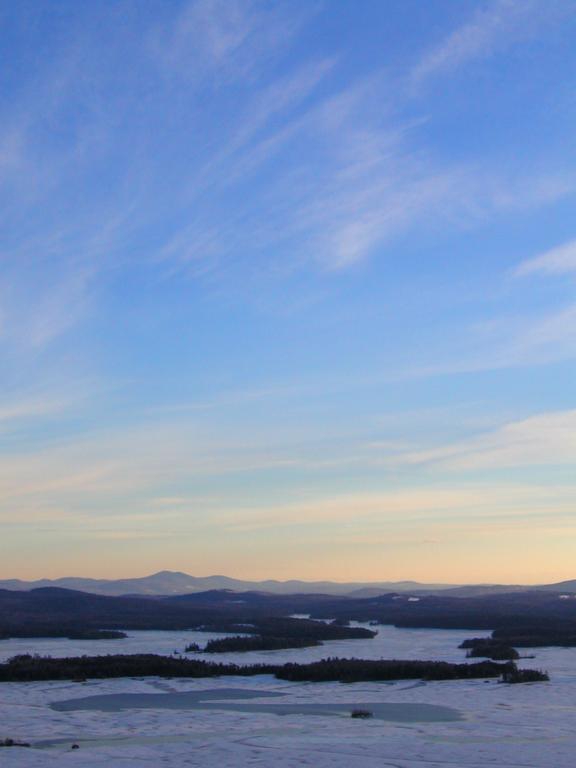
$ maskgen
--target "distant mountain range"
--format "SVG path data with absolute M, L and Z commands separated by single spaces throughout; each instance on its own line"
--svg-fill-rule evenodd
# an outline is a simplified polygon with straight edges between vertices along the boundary
M 458 586 L 443 584 L 425 584 L 413 581 L 353 583 L 340 583 L 328 581 L 310 582 L 295 580 L 282 581 L 268 580 L 258 582 L 241 580 L 219 575 L 198 578 L 182 572 L 162 571 L 145 577 L 112 580 L 71 577 L 30 581 L 15 579 L 0 580 L 0 589 L 23 591 L 46 587 L 57 587 L 82 591 L 94 594 L 115 596 L 126 595 L 146 595 L 150 596 L 177 595 L 204 592 L 209 590 L 258 591 L 279 595 L 300 594 L 319 594 L 367 598 L 391 592 L 405 592 L 422 595 L 440 592 L 445 596 L 458 597 L 469 597 L 529 590 L 543 590 L 557 592 L 576 593 L 576 580 L 538 586 L 506 585 L 470 585 Z
M 275 594 L 324 594 L 337 596 L 348 595 L 355 597 L 371 597 L 387 592 L 411 592 L 425 590 L 441 590 L 454 585 L 427 585 L 412 581 L 372 583 L 339 583 L 327 581 L 309 582 L 298 580 L 281 581 L 275 580 L 268 580 L 256 582 L 236 579 L 220 575 L 204 577 L 195 577 L 182 572 L 162 571 L 145 577 L 112 580 L 75 577 L 68 577 L 27 581 L 16 579 L 0 580 L 0 589 L 23 591 L 47 587 L 57 587 L 82 591 L 95 594 L 116 596 L 125 595 L 176 595 L 201 592 L 210 590 L 259 591 Z

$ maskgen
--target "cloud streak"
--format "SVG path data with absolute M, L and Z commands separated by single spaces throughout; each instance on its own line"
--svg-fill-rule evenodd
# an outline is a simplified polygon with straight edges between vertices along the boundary
M 538 414 L 525 419 L 507 424 L 492 432 L 464 441 L 430 450 L 408 453 L 402 457 L 402 461 L 411 464 L 429 465 L 455 472 L 490 470 L 504 470 L 514 468 L 543 467 L 569 467 L 576 466 L 576 410 Z
M 377 493 L 361 493 L 314 497 L 304 501 L 282 505 L 271 505 L 264 509 L 239 507 L 230 512 L 225 511 L 217 516 L 218 523 L 231 530 L 247 531 L 298 526 L 311 528 L 319 525 L 339 528 L 344 536 L 355 530 L 390 532 L 399 524 L 405 527 L 430 523 L 449 527 L 456 524 L 482 521 L 486 524 L 502 517 L 512 517 L 517 520 L 530 513 L 563 517 L 571 510 L 576 492 L 576 486 L 559 487 L 500 485 L 493 484 L 489 486 L 473 485 L 453 488 L 433 485 L 418 489 L 405 488 Z
M 283 53 L 293 37 L 319 8 L 312 2 L 305 9 L 288 8 L 285 4 L 279 3 L 273 6 L 260 0 L 193 0 L 186 3 L 171 22 L 150 34 L 151 47 L 160 65 L 180 78 L 200 85 L 208 77 L 211 87 L 224 87 L 234 81 L 245 81 L 261 77 L 263 68 Z
M 472 62 L 485 59 L 514 44 L 542 34 L 543 27 L 553 24 L 576 11 L 576 6 L 571 0 L 560 2 L 553 0 L 545 5 L 537 0 L 494 0 L 480 6 L 469 20 L 456 29 L 435 48 L 428 52 L 414 68 L 410 78 L 413 85 L 418 85 L 433 78 L 451 73 Z
M 549 276 L 576 273 L 576 240 L 572 240 L 536 256 L 521 263 L 514 271 L 514 276 L 521 277 L 537 274 L 550 275 Z

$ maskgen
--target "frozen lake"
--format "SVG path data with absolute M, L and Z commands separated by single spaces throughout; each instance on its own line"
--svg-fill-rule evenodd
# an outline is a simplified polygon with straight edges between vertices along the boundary
M 513 686 L 481 681 L 369 683 L 292 683 L 267 677 L 190 680 L 152 678 L 92 681 L 83 684 L 63 682 L 0 685 L 0 739 L 8 737 L 31 743 L 33 748 L 7 748 L 0 751 L 2 766 L 29 768 L 74 765 L 131 768 L 139 766 L 243 768 L 249 766 L 292 768 L 303 766 L 347 768 L 357 763 L 365 768 L 482 768 L 493 765 L 505 768 L 573 768 L 576 748 L 576 649 L 535 649 L 535 658 L 521 663 L 549 670 L 552 682 Z M 224 661 L 310 661 L 329 656 L 403 658 L 463 661 L 465 653 L 457 647 L 463 639 L 480 633 L 466 631 L 408 630 L 380 627 L 377 639 L 330 642 L 319 648 L 244 654 L 219 654 L 211 658 Z M 133 632 L 125 641 L 9 640 L 0 642 L 1 660 L 19 653 L 36 653 L 57 656 L 152 652 L 170 654 L 195 641 L 202 644 L 216 635 L 188 632 Z M 348 715 L 353 708 L 371 709 L 376 715 L 370 720 L 353 719 Z M 99 707 L 82 708 L 81 699 L 96 697 Z M 443 713 L 448 717 L 427 718 L 432 712 Z
M 224 653 L 200 655 L 186 654 L 190 658 L 200 658 L 224 663 L 232 662 L 245 664 L 263 662 L 275 663 L 279 660 L 289 662 L 302 662 L 319 660 L 328 656 L 354 657 L 370 659 L 388 658 L 411 659 L 433 659 L 462 662 L 466 654 L 457 647 L 465 639 L 479 633 L 472 630 L 406 630 L 389 627 L 368 627 L 368 625 L 353 623 L 353 626 L 363 626 L 378 630 L 378 635 L 372 639 L 330 641 L 321 646 L 303 649 L 241 653 Z M 188 631 L 165 632 L 161 631 L 128 632 L 128 638 L 116 640 L 69 640 L 62 638 L 45 638 L 0 640 L 0 662 L 21 653 L 34 653 L 56 657 L 91 655 L 152 653 L 167 655 L 182 653 L 188 644 L 196 643 L 202 647 L 210 640 L 230 636 L 225 634 Z

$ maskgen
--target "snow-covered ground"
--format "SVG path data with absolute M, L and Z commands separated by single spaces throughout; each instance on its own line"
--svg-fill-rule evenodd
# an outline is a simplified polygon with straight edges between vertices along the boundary
M 551 683 L 508 686 L 491 681 L 453 681 L 423 684 L 410 681 L 387 684 L 296 684 L 264 677 L 193 680 L 123 679 L 80 684 L 63 682 L 0 685 L 0 735 L 29 742 L 38 748 L 1 748 L 1 767 L 43 768 L 72 765 L 127 768 L 141 766 L 242 768 L 249 766 L 292 768 L 303 766 L 345 768 L 357 765 L 367 768 L 480 768 L 491 765 L 506 768 L 573 768 L 576 749 L 576 649 L 537 649 L 535 659 L 521 663 L 549 670 Z M 216 709 L 134 709 L 117 712 L 85 711 L 55 711 L 50 703 L 89 696 L 124 693 L 178 693 L 218 689 L 229 704 L 230 689 L 262 691 L 262 698 L 250 698 L 250 704 L 343 704 L 352 707 L 359 702 L 442 705 L 458 709 L 463 719 L 445 722 L 400 722 L 352 719 L 346 714 L 326 716 L 305 714 L 279 715 L 269 712 L 224 711 Z M 405 630 L 383 627 L 376 640 L 331 642 L 320 648 L 250 654 L 217 655 L 219 660 L 298 660 L 302 662 L 329 656 L 463 660 L 464 652 L 456 648 L 463 638 L 478 634 L 467 631 Z M 171 653 L 194 641 L 203 643 L 210 636 L 194 633 L 139 632 L 122 641 L 13 640 L 0 642 L 0 659 L 25 652 L 59 655 L 150 652 Z M 269 698 L 271 692 L 285 694 L 280 698 Z M 74 742 L 81 746 L 77 751 L 69 749 Z

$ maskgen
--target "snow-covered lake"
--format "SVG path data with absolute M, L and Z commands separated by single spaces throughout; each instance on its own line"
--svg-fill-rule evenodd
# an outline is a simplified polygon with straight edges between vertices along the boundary
M 37 768 L 72 765 L 112 768 L 201 766 L 205 768 L 279 767 L 349 768 L 357 764 L 363 768 L 463 768 L 573 768 L 576 749 L 576 649 L 535 649 L 535 659 L 524 660 L 521 665 L 547 669 L 552 682 L 506 687 L 493 681 L 399 682 L 391 684 L 289 683 L 268 676 L 195 680 L 128 679 L 73 683 L 0 684 L 0 739 L 8 737 L 32 743 L 33 748 L 1 748 L 1 767 Z M 310 661 L 329 656 L 376 658 L 406 658 L 463 661 L 465 653 L 457 647 L 462 639 L 479 634 L 470 631 L 408 630 L 381 627 L 375 640 L 334 641 L 317 648 L 245 654 L 219 654 L 212 658 L 223 661 Z M 22 652 L 61 656 L 118 653 L 175 653 L 191 642 L 203 643 L 217 635 L 189 632 L 130 632 L 129 639 L 114 641 L 74 641 L 50 639 L 0 641 L 0 661 Z M 146 706 L 110 711 L 93 710 L 57 711 L 51 704 L 88 697 L 135 695 L 134 703 L 146 701 Z M 425 717 L 351 719 L 348 712 L 360 703 L 382 712 L 432 712 L 435 706 L 456 710 L 460 718 L 427 722 Z M 149 694 L 179 694 L 182 702 L 203 699 L 202 707 L 153 707 Z M 233 709 L 206 707 L 206 698 L 221 704 L 233 704 Z M 271 707 L 280 704 L 289 712 L 280 716 Z

